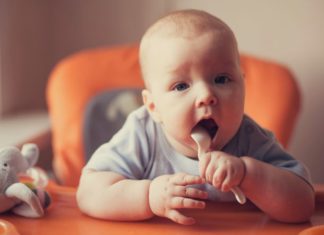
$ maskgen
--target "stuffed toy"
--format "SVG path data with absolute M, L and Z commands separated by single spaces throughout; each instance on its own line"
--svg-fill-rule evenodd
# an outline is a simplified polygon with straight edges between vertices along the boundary
M 27 171 L 32 169 L 38 159 L 39 151 L 37 145 L 33 144 L 25 144 L 20 151 L 17 147 L 5 147 L 0 149 L 0 213 L 5 212 L 9 210 L 18 215 L 33 218 L 38 218 L 44 216 L 44 209 L 48 207 L 50 200 L 49 196 L 45 190 L 43 190 L 44 183 L 35 182 L 37 183 L 35 184 L 42 187 L 35 187 L 30 183 L 19 182 L 20 176 L 25 174 L 26 176 Z M 45 177 L 34 177 L 36 181 Z M 35 169 L 31 171 L 35 176 Z

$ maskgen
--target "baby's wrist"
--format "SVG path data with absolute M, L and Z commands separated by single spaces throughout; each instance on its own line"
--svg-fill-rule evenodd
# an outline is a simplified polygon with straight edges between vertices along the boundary
M 155 215 L 155 213 L 153 211 L 153 205 L 151 204 L 155 201 L 152 199 L 153 195 L 152 194 L 154 190 L 152 190 L 152 189 L 154 182 L 155 179 L 151 180 L 148 186 L 147 194 L 148 208 L 153 215 Z
M 240 158 L 243 168 L 243 174 L 241 179 L 238 185 L 236 186 L 240 187 L 242 184 L 245 178 L 247 169 L 246 164 L 243 157 Z
M 167 176 L 165 175 L 161 175 L 163 176 L 159 176 L 150 181 L 150 183 L 148 189 L 148 205 L 149 209 L 152 214 L 152 216 L 156 215 L 159 216 L 163 216 L 163 207 L 161 203 L 160 197 L 161 192 L 159 189 L 164 187 L 161 187 L 161 180 Z
M 152 204 L 151 200 L 152 201 L 151 197 L 152 197 L 151 193 L 152 181 L 154 180 L 146 180 L 148 181 L 147 192 L 147 213 L 152 215 L 150 217 L 154 216 L 155 214 L 152 209 L 152 205 L 151 202 Z

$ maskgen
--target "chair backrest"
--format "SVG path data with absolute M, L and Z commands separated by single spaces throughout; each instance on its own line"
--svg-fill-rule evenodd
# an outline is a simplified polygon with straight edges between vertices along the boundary
M 52 127 L 52 143 L 54 152 L 53 169 L 58 180 L 63 184 L 71 186 L 77 186 L 82 168 L 86 162 L 85 157 L 83 130 L 84 113 L 88 102 L 91 98 L 104 91 L 121 88 L 140 88 L 145 87 L 141 78 L 138 60 L 138 45 L 128 45 L 110 48 L 101 48 L 82 51 L 66 58 L 59 62 L 50 75 L 47 88 L 47 101 Z M 287 147 L 295 124 L 300 105 L 300 94 L 297 84 L 289 70 L 285 67 L 276 63 L 259 59 L 248 55 L 241 55 L 241 65 L 245 75 L 246 89 L 245 112 L 264 127 L 272 131 L 283 146 Z

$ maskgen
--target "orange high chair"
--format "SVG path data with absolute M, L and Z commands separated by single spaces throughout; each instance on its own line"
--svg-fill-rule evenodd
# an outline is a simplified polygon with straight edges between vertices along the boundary
M 83 132 L 85 111 L 88 103 L 93 97 L 105 91 L 123 88 L 143 88 L 138 60 L 138 45 L 127 45 L 118 47 L 93 49 L 79 52 L 60 61 L 51 73 L 47 88 L 47 100 L 52 127 L 53 167 L 55 175 L 60 183 L 70 186 L 77 186 L 82 168 L 86 162 Z M 245 75 L 246 91 L 245 112 L 262 126 L 272 131 L 283 146 L 287 147 L 290 140 L 300 107 L 300 93 L 294 77 L 286 67 L 276 63 L 260 59 L 247 55 L 241 55 L 241 66 Z

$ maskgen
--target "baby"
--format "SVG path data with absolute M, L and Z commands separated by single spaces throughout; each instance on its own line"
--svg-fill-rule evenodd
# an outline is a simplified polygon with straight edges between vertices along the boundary
M 112 220 L 145 220 L 155 215 L 168 218 L 180 224 L 188 225 L 195 223 L 195 219 L 185 215 L 181 209 L 204 209 L 206 200 L 228 201 L 235 200 L 230 190 L 234 187 L 239 187 L 249 200 L 274 219 L 285 222 L 301 222 L 309 219 L 314 209 L 314 193 L 306 168 L 282 149 L 270 132 L 261 128 L 250 118 L 244 114 L 244 80 L 240 67 L 239 54 L 236 39 L 230 28 L 219 19 L 205 12 L 196 10 L 184 10 L 172 13 L 160 19 L 148 29 L 141 40 L 140 49 L 140 63 L 146 87 L 142 93 L 144 106 L 130 114 L 121 130 L 107 143 L 101 146 L 94 154 L 83 170 L 77 194 L 78 205 L 83 212 L 94 217 Z M 197 145 L 191 137 L 192 130 L 197 126 L 205 128 L 212 139 L 210 149 L 197 160 Z

